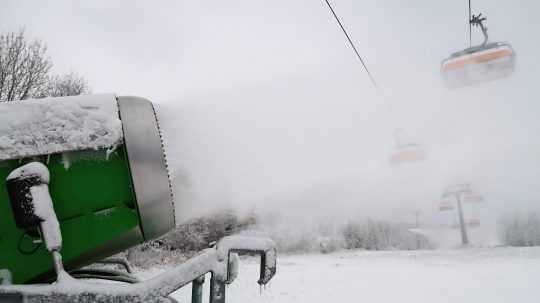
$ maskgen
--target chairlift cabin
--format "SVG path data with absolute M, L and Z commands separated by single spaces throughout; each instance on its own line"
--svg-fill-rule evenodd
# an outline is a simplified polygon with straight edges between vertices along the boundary
M 445 200 L 444 200 L 439 203 L 439 211 L 447 211 L 454 210 L 454 205 L 451 201 Z
M 454 197 L 459 196 L 460 201 L 464 203 L 474 204 L 475 203 L 480 203 L 484 201 L 482 195 L 473 190 L 472 184 L 467 183 L 458 184 L 448 187 L 442 195 L 442 199 L 450 199 L 450 198 L 454 199 Z
M 399 165 L 405 163 L 423 161 L 425 158 L 425 152 L 422 146 L 418 144 L 414 143 L 410 143 L 402 146 L 397 146 L 394 151 L 390 159 L 390 163 L 393 165 Z
M 441 62 L 441 74 L 447 87 L 450 88 L 455 88 L 473 85 L 493 80 L 510 76 L 513 72 L 515 68 L 515 54 L 514 50 L 510 44 L 506 42 L 496 42 L 488 43 L 488 38 L 487 29 L 482 22 L 487 19 L 480 14 L 477 16 L 473 16 L 469 24 L 480 27 L 484 36 L 484 41 L 479 45 L 470 47 L 452 54 Z
M 445 198 L 455 197 L 457 195 L 463 196 L 466 195 L 471 195 L 475 192 L 473 192 L 471 184 L 467 183 L 461 183 L 459 184 L 455 184 L 451 186 L 448 186 L 443 193 L 442 196 L 443 200 Z
M 395 144 L 394 149 L 390 158 L 390 163 L 393 165 L 398 165 L 406 163 L 417 162 L 425 160 L 426 156 L 424 147 L 420 144 L 410 140 L 404 141 L 402 134 L 402 130 L 397 129 L 394 134 Z
M 484 201 L 483 198 L 483 196 L 477 193 L 471 192 L 473 193 L 465 193 L 462 198 L 463 202 L 466 203 L 480 203 Z

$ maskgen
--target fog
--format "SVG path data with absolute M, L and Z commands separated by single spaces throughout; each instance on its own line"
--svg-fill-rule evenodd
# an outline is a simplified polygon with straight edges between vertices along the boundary
M 0 31 L 25 29 L 28 34 L 46 41 L 57 72 L 74 70 L 87 77 L 94 91 L 143 96 L 157 103 L 175 189 L 176 203 L 184 219 L 218 208 L 229 207 L 245 211 L 258 210 L 277 211 L 305 218 L 347 218 L 355 216 L 412 222 L 414 211 L 421 210 L 423 222 L 436 222 L 440 216 L 436 208 L 445 186 L 458 182 L 470 182 L 484 197 L 482 216 L 496 219 L 502 211 L 539 209 L 540 168 L 539 111 L 540 41 L 536 37 L 540 30 L 538 1 L 473 1 L 473 10 L 486 14 L 491 41 L 509 40 L 517 52 L 517 69 L 512 77 L 452 91 L 445 88 L 439 74 L 440 62 L 452 52 L 468 47 L 467 1 L 367 1 L 333 0 L 333 4 L 379 85 L 375 88 L 354 56 L 338 26 L 323 1 L 237 1 L 173 2 L 95 1 L 91 4 L 67 1 L 35 2 L 5 1 L 0 17 Z M 403 128 L 410 138 L 426 147 L 427 159 L 423 162 L 391 166 L 388 161 L 393 151 L 393 128 Z M 475 31 L 473 38 L 480 43 L 480 33 Z

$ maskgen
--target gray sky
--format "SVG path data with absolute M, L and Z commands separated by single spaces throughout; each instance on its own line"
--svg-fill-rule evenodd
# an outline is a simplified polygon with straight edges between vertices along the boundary
M 375 90 L 348 47 L 343 36 L 322 0 L 284 1 L 27 1 L 7 0 L 0 12 L 0 28 L 2 32 L 24 28 L 29 35 L 46 41 L 57 72 L 75 71 L 86 76 L 95 93 L 106 92 L 144 96 L 163 105 L 161 109 L 170 146 L 169 155 L 177 179 L 189 185 L 179 195 L 193 205 L 216 206 L 230 203 L 250 207 L 306 208 L 326 215 L 330 210 L 338 216 L 362 214 L 404 220 L 416 209 L 422 209 L 426 217 L 435 218 L 438 195 L 446 183 L 471 180 L 486 197 L 486 210 L 539 208 L 540 188 L 539 95 L 537 84 L 540 75 L 539 2 L 534 0 L 515 1 L 473 0 L 473 9 L 488 16 L 487 23 L 492 40 L 509 40 L 518 53 L 518 66 L 513 78 L 450 92 L 444 88 L 439 75 L 440 61 L 452 52 L 468 45 L 467 1 L 336 0 L 332 2 L 381 88 Z M 404 127 L 410 136 L 425 144 L 428 150 L 428 160 L 421 164 L 392 168 L 387 161 L 393 145 L 391 136 L 393 127 Z M 393 116 L 386 110 L 389 103 L 394 109 Z

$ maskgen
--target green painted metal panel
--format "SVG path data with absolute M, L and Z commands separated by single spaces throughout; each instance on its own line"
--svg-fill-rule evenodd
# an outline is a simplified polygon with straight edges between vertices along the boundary
M 0 215 L 0 268 L 6 268 L 11 271 L 14 283 L 24 283 L 44 279 L 52 270 L 52 261 L 43 244 L 35 244 L 40 236 L 20 230 L 16 227 L 5 185 L 5 179 L 12 170 L 30 161 L 40 161 L 49 168 L 51 175 L 49 189 L 60 224 L 63 237 L 63 248 L 61 252 L 68 268 L 88 264 L 102 257 L 114 254 L 143 241 L 139 226 L 140 220 L 125 148 L 123 145 L 110 153 L 105 150 L 78 151 L 21 160 L 0 161 Z

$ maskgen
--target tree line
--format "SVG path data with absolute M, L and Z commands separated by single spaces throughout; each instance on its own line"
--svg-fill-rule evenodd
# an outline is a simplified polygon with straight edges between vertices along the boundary
M 524 212 L 520 212 L 516 211 L 503 215 L 499 221 L 499 237 L 502 245 L 509 246 L 540 246 L 540 214 L 534 211 Z
M 241 215 L 231 209 L 223 209 L 201 217 L 188 220 L 160 239 L 145 243 L 129 250 L 126 256 L 134 265 L 142 267 L 150 267 L 154 265 L 178 262 L 182 262 L 191 256 L 208 247 L 223 237 L 238 234 L 242 235 L 270 237 L 275 241 L 280 253 L 308 253 L 312 252 L 325 253 L 348 249 L 381 250 L 405 250 L 430 249 L 434 247 L 425 236 L 413 234 L 410 230 L 413 226 L 409 224 L 367 219 L 350 220 L 346 222 L 317 222 L 313 224 L 303 224 L 299 222 L 292 225 L 271 214 L 260 215 L 254 212 Z

